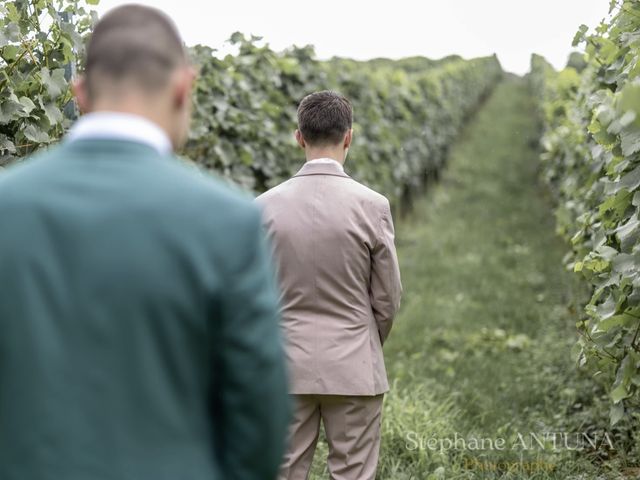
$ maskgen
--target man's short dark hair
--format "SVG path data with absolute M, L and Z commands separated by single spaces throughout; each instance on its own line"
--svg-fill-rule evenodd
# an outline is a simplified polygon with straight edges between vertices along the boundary
M 320 91 L 306 96 L 301 102 L 298 108 L 298 127 L 305 141 L 311 145 L 334 145 L 340 142 L 348 130 L 352 129 L 353 117 L 352 105 L 349 100 L 340 94 L 332 91 Z
M 170 18 L 155 8 L 132 4 L 115 8 L 104 16 L 95 27 L 87 48 L 85 71 L 90 95 L 98 94 L 101 87 L 97 84 L 102 81 L 111 86 L 115 82 L 125 81 L 131 82 L 146 91 L 160 89 L 166 85 L 172 72 L 181 64 L 186 64 L 187 56 L 180 34 Z

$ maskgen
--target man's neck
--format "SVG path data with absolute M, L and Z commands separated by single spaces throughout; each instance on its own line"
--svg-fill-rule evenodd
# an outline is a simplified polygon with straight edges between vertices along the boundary
M 306 160 L 309 161 L 319 159 L 330 159 L 335 161 L 341 165 L 343 165 L 345 160 L 344 156 L 344 152 L 339 153 L 335 151 L 331 150 L 306 150 Z
M 93 104 L 90 113 L 110 113 L 130 115 L 142 118 L 147 121 L 151 122 L 161 129 L 170 139 L 172 138 L 169 117 L 160 107 L 153 107 L 154 103 L 153 98 L 149 98 L 138 95 L 130 95 L 115 99 L 111 97 L 103 99 L 97 99 Z

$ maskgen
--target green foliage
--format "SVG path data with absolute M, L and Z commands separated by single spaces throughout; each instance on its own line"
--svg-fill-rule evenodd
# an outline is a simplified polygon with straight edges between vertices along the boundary
M 293 139 L 297 102 L 308 93 L 322 89 L 341 90 L 353 100 L 355 111 L 355 139 L 349 162 L 350 171 L 356 178 L 385 193 L 396 203 L 421 185 L 425 177 L 442 165 L 447 146 L 459 132 L 464 120 L 500 77 L 501 69 L 496 56 L 467 61 L 455 56 L 434 60 L 417 57 L 396 61 L 381 59 L 365 62 L 337 59 L 326 62 L 316 61 L 312 47 L 296 48 L 280 53 L 260 44 L 259 39 L 236 33 L 230 38 L 238 50 L 237 54 L 218 59 L 210 47 L 196 46 L 192 50 L 194 60 L 201 70 L 194 96 L 194 122 L 184 154 L 202 166 L 213 170 L 246 188 L 262 191 L 289 177 L 300 165 L 302 156 Z M 0 165 L 8 163 L 60 138 L 76 115 L 68 82 L 84 47 L 84 38 L 91 28 L 93 16 L 84 5 L 96 4 L 96 0 L 64 0 L 12 1 L 0 0 L 2 31 L 0 37 Z
M 487 57 L 468 61 L 453 59 L 430 68 L 415 71 L 415 58 L 409 70 L 404 70 L 402 60 L 398 67 L 381 67 L 369 69 L 367 64 L 350 61 L 334 61 L 327 73 L 328 81 L 318 88 L 332 88 L 341 91 L 353 101 L 356 121 L 354 146 L 349 162 L 350 173 L 371 187 L 385 193 L 395 204 L 420 188 L 425 179 L 443 166 L 448 148 L 460 132 L 463 125 L 478 104 L 491 90 L 502 73 L 497 57 Z
M 359 64 L 364 64 L 372 68 L 388 67 L 395 68 L 400 68 L 408 72 L 422 72 L 455 60 L 463 60 L 459 55 L 449 55 L 441 59 L 435 60 L 417 56 L 413 57 L 409 57 L 397 60 L 393 60 L 384 58 L 377 58 L 369 60 L 365 62 L 353 62 Z M 335 58 L 331 60 L 339 63 L 345 59 Z
M 626 416 L 637 421 L 640 411 L 638 388 L 640 384 L 640 38 L 640 2 L 626 0 L 611 4 L 614 14 L 609 23 L 604 23 L 591 33 L 583 25 L 576 35 L 576 43 L 585 41 L 587 66 L 580 75 L 572 66 L 558 73 L 540 56 L 532 57 L 531 84 L 540 99 L 545 132 L 542 140 L 544 175 L 556 196 L 558 232 L 570 242 L 572 250 L 567 259 L 569 267 L 584 276 L 592 288 L 592 296 L 585 309 L 585 318 L 577 324 L 581 334 L 577 354 L 580 364 L 589 367 L 610 391 L 612 425 Z
M 281 55 L 264 46 L 257 46 L 257 38 L 246 39 L 242 34 L 233 34 L 231 41 L 239 48 L 238 55 L 229 55 L 222 59 L 215 58 L 213 49 L 203 46 L 197 46 L 192 49 L 193 60 L 200 67 L 200 75 L 194 96 L 194 115 L 189 141 L 185 149 L 186 156 L 203 166 L 213 170 L 249 189 L 263 190 L 290 176 L 300 156 L 293 140 L 295 125 L 296 101 L 307 93 L 308 85 L 313 84 L 315 75 L 319 74 L 319 63 L 312 59 L 312 48 L 295 48 Z
M 587 66 L 587 63 L 584 58 L 584 54 L 580 52 L 572 52 L 568 57 L 567 66 L 572 68 L 578 72 L 582 72 Z
M 294 48 L 278 54 L 256 40 L 236 33 L 232 38 L 239 52 L 218 60 L 210 48 L 198 46 L 191 51 L 202 72 L 195 92 L 195 116 L 190 140 L 185 150 L 188 157 L 248 188 L 262 191 L 290 177 L 300 165 L 303 158 L 294 141 L 297 103 L 307 94 L 322 89 L 339 90 L 352 100 L 355 114 L 354 143 L 349 155 L 348 168 L 354 177 L 389 196 L 396 203 L 411 191 L 421 186 L 426 176 L 443 165 L 447 147 L 459 132 L 465 120 L 501 76 L 501 68 L 495 56 L 467 61 L 457 58 L 434 61 L 418 58 L 395 61 L 378 59 L 367 63 L 337 58 L 326 62 L 317 61 L 311 48 Z
M 95 0 L 87 2 L 79 0 L 40 0 L 34 1 L 20 0 L 12 1 L 0 0 L 0 166 L 10 162 L 58 139 L 69 125 L 74 113 L 68 81 L 77 61 L 82 55 L 84 47 L 84 37 L 91 27 L 94 16 L 84 5 L 97 4 Z

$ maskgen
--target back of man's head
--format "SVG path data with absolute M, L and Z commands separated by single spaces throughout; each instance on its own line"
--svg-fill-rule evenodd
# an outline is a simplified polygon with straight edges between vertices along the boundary
M 352 127 L 353 119 L 353 113 L 351 104 L 347 98 L 336 92 L 330 91 L 320 91 L 308 95 L 301 101 L 297 111 L 298 117 L 298 128 L 306 143 L 313 146 L 334 145 L 341 143 Z
M 143 92 L 152 93 L 165 87 L 168 83 L 172 73 L 179 67 L 187 63 L 187 56 L 181 39 L 176 27 L 168 16 L 154 8 L 133 4 L 119 7 L 106 14 L 96 25 L 88 45 L 85 69 L 87 92 L 91 100 L 104 94 L 117 94 L 118 88 L 137 89 Z
M 174 148 L 181 146 L 187 137 L 191 108 L 191 93 L 196 73 L 188 60 L 187 53 L 177 29 L 169 17 L 157 9 L 133 4 L 119 7 L 106 14 L 96 25 L 87 48 L 85 71 L 74 83 L 74 89 L 79 107 L 84 113 L 101 111 L 120 112 L 141 116 L 155 123 L 169 136 Z

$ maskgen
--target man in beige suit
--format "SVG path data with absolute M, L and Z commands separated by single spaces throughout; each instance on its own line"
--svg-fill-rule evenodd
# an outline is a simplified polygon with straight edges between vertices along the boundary
M 381 414 L 383 395 L 389 389 L 381 346 L 389 334 L 400 302 L 401 290 L 400 274 L 394 243 L 394 230 L 388 199 L 357 182 L 344 172 L 343 166 L 352 138 L 352 107 L 347 99 L 335 92 L 323 91 L 306 96 L 299 106 L 296 139 L 305 152 L 307 161 L 294 177 L 258 197 L 263 207 L 265 225 L 275 251 L 282 294 L 281 302 L 291 382 L 290 390 L 296 406 L 290 433 L 290 443 L 279 476 L 280 480 L 306 480 L 311 465 L 322 419 L 329 444 L 328 466 L 333 480 L 371 480 L 375 478 L 379 452 Z

